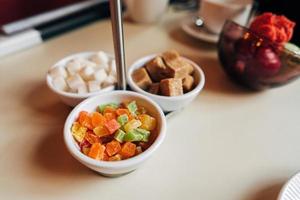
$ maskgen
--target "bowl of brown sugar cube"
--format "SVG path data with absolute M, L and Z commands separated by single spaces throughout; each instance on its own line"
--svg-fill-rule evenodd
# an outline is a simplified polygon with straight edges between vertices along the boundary
M 199 65 L 187 58 L 182 56 L 175 50 L 171 50 L 158 54 L 149 55 L 139 59 L 132 64 L 129 69 L 127 75 L 127 81 L 132 90 L 143 94 L 149 97 L 158 103 L 164 111 L 176 111 L 186 106 L 196 98 L 203 89 L 205 81 L 205 77 L 203 72 Z

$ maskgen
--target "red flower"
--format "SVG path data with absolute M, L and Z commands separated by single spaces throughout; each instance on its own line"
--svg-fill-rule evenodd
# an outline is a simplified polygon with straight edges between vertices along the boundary
M 259 35 L 270 40 L 279 44 L 282 44 L 289 41 L 292 37 L 295 24 L 295 23 L 291 21 L 287 18 L 284 16 L 280 16 L 267 12 L 255 18 L 255 20 L 251 23 L 250 28 L 250 30 Z

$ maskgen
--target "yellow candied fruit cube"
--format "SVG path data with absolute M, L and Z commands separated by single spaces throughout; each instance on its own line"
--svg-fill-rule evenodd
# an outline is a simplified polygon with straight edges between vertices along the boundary
M 142 124 L 140 128 L 151 131 L 152 129 L 153 131 L 156 127 L 156 119 L 150 116 L 151 115 L 144 114 L 139 115 L 138 117 Z
M 128 132 L 141 126 L 142 125 L 141 121 L 136 119 L 132 119 L 131 121 L 127 122 L 124 126 L 125 133 L 126 132 Z
M 83 146 L 82 151 L 85 155 L 88 155 L 90 150 L 90 148 L 88 147 L 84 147 Z
M 99 137 L 101 137 L 110 135 L 110 133 L 106 127 L 104 126 L 99 126 L 95 128 L 94 127 L 93 132 Z
M 77 122 L 74 122 L 71 129 L 73 137 L 79 142 L 82 142 L 84 138 L 87 131 L 87 128 L 82 126 Z
M 122 158 L 120 154 L 116 154 L 116 155 L 109 157 L 109 159 L 107 160 L 112 161 L 118 161 L 122 160 Z

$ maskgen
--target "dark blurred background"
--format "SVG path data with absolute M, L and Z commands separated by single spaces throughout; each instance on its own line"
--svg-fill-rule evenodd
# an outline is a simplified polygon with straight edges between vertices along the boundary
M 21 46 L 24 49 L 40 43 L 45 40 L 98 20 L 109 17 L 109 0 L 0 0 L 0 56 L 19 50 Z M 294 34 L 292 40 L 293 43 L 300 45 L 300 13 L 297 0 L 255 0 L 257 6 L 256 8 L 257 14 L 268 11 L 277 14 L 284 15 L 296 23 Z M 198 9 L 201 0 L 169 0 L 175 10 L 190 10 L 190 12 L 194 12 Z
M 258 12 L 268 12 L 266 11 L 272 12 L 278 14 L 284 15 L 294 22 L 296 22 L 296 25 L 294 33 L 292 40 L 292 42 L 298 44 L 296 45 L 300 45 L 300 18 L 299 1 L 295 0 L 256 0 L 256 1 L 258 5 Z

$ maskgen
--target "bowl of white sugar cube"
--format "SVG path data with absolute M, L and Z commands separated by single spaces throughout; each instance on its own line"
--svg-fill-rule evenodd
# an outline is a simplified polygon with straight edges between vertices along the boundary
M 111 55 L 102 51 L 97 52 L 84 52 L 71 55 L 62 59 L 55 64 L 48 70 L 47 77 L 47 84 L 50 89 L 59 96 L 64 103 L 71 106 L 75 106 L 82 101 L 87 98 L 95 95 L 114 90 L 116 82 L 116 65 L 114 57 Z

